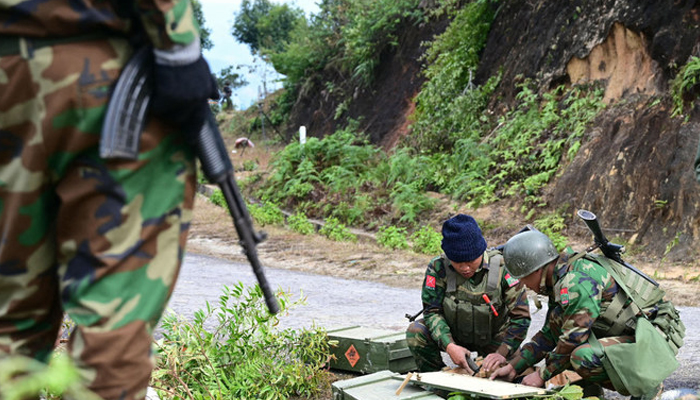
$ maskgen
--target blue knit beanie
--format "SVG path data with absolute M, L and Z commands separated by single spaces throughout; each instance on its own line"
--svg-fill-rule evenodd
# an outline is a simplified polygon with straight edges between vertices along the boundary
M 483 254 L 487 246 L 486 242 L 476 221 L 470 216 L 464 214 L 460 214 L 444 222 L 442 229 L 442 248 L 446 256 L 450 261 L 457 262 L 465 262 L 474 260 Z

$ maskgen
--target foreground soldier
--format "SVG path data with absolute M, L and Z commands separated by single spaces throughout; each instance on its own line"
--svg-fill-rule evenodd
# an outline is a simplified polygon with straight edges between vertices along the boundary
M 85 2 L 0 0 L 0 233 L 0 355 L 21 355 L 48 361 L 65 311 L 77 325 L 67 347 L 87 386 L 105 399 L 144 399 L 152 367 L 152 331 L 157 324 L 177 278 L 191 217 L 196 183 L 192 152 L 180 133 L 180 128 L 203 125 L 207 98 L 216 91 L 206 62 L 201 58 L 197 24 L 189 0 L 158 1 L 150 0 Z M 105 160 L 98 156 L 99 135 L 113 84 L 133 50 L 132 43 L 137 37 L 156 48 L 153 109 L 163 118 L 149 118 L 140 140 L 140 153 L 137 161 Z
M 483 368 L 488 371 L 506 360 L 507 356 L 516 350 L 525 337 L 530 323 L 529 307 L 524 287 L 503 268 L 502 257 L 497 250 L 486 250 L 486 242 L 477 223 L 471 216 L 460 214 L 444 222 L 442 230 L 442 248 L 445 255 L 433 258 L 427 269 L 422 290 L 422 299 L 425 317 L 412 323 L 406 332 L 408 345 L 416 361 L 419 370 L 423 372 L 440 370 L 444 365 L 440 351 L 446 351 L 454 363 L 470 371 L 467 360 L 473 350 L 485 357 Z
M 540 294 L 549 296 L 549 308 L 544 327 L 510 359 L 507 365 L 497 370 L 491 375 L 491 379 L 502 378 L 510 381 L 527 368 L 546 358 L 546 366 L 524 377 L 521 383 L 536 387 L 543 387 L 545 381 L 567 369 L 572 369 L 584 379 L 584 385 L 603 386 L 611 390 L 624 390 L 619 382 L 613 382 L 605 367 L 604 358 L 598 349 L 635 341 L 635 324 L 643 312 L 655 324 L 663 319 L 669 336 L 669 345 L 664 341 L 662 346 L 671 346 L 676 353 L 682 342 L 684 327 L 673 305 L 662 300 L 663 291 L 651 284 L 644 286 L 645 297 L 650 300 L 654 306 L 641 310 L 635 307 L 639 300 L 626 294 L 627 280 L 636 279 L 638 288 L 646 282 L 634 273 L 629 273 L 621 283 L 613 277 L 615 261 L 601 256 L 594 257 L 584 253 L 559 255 L 550 239 L 540 232 L 533 231 L 517 234 L 506 243 L 503 252 L 508 270 L 528 287 Z M 655 388 L 643 396 L 651 398 L 659 392 L 659 388 Z M 657 366 L 650 365 L 632 367 L 653 369 Z M 600 342 L 601 348 L 593 342 Z

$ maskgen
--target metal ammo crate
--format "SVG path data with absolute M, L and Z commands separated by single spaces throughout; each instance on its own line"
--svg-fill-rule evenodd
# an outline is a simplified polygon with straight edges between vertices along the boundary
M 332 385 L 333 400 L 385 400 L 389 399 L 406 400 L 443 400 L 439 396 L 420 387 L 409 384 L 405 386 L 398 397 L 395 393 L 403 382 L 404 377 L 398 374 L 386 370 L 346 380 L 334 382 Z
M 404 332 L 354 326 L 351 326 L 328 331 L 329 340 L 338 340 L 338 345 L 331 350 L 336 359 L 331 361 L 330 367 L 336 369 L 357 372 L 365 374 L 385 370 L 401 373 L 417 369 L 416 363 L 407 346 Z

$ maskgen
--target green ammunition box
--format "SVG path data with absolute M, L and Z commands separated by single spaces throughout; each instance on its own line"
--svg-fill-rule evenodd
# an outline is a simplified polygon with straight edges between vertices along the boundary
M 402 390 L 399 396 L 395 394 L 403 382 L 404 378 L 398 374 L 386 370 L 367 375 L 361 376 L 356 378 L 334 382 L 332 385 L 333 400 L 385 400 L 390 399 L 409 400 L 443 400 L 439 396 L 422 388 L 409 383 Z
M 330 367 L 336 369 L 366 374 L 384 370 L 401 373 L 417 369 L 415 361 L 407 346 L 404 332 L 354 326 L 327 331 L 329 339 L 338 341 L 338 345 L 332 348 L 332 352 L 335 356 L 335 360 L 331 360 Z

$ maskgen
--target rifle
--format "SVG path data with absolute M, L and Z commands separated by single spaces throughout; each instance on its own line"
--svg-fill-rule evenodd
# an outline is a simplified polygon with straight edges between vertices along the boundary
M 587 226 L 594 236 L 594 245 L 586 251 L 592 251 L 599 247 L 603 254 L 607 257 L 623 265 L 654 285 L 658 287 L 659 283 L 635 267 L 622 260 L 621 255 L 625 250 L 623 245 L 614 244 L 607 239 L 603 233 L 598 222 L 595 214 L 589 211 L 581 209 L 577 211 L 577 215 L 585 222 Z
M 147 111 L 152 95 L 152 50 L 148 47 L 140 47 L 125 66 L 118 80 L 108 106 L 101 134 L 100 154 L 104 159 L 116 158 L 137 159 L 139 138 L 145 124 Z M 205 123 L 192 139 L 204 174 L 209 182 L 217 184 L 222 191 L 241 244 L 261 288 L 269 311 L 273 314 L 279 312 L 279 305 L 269 286 L 257 254 L 256 245 L 266 239 L 265 232 L 256 232 L 242 196 L 235 180 L 233 167 L 213 114 L 208 111 Z

